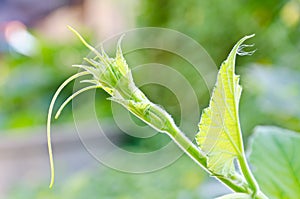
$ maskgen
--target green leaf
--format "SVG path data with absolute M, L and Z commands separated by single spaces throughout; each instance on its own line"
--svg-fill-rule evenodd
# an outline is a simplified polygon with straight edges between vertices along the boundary
M 243 193 L 232 193 L 234 194 L 230 194 L 226 195 L 216 198 L 217 199 L 251 199 L 251 196 L 247 194 Z
M 250 162 L 253 167 L 253 172 L 263 192 L 271 198 L 286 199 L 299 198 L 300 194 L 300 134 L 287 130 L 276 127 L 257 127 L 250 141 Z
M 239 83 L 239 76 L 235 75 L 234 71 L 235 69 L 235 64 L 236 54 L 245 55 L 249 53 L 241 52 L 242 47 L 248 47 L 245 45 L 240 45 L 246 40 L 254 36 L 254 34 L 243 38 L 234 46 L 227 59 L 223 62 L 219 71 L 216 84 L 211 98 L 209 107 L 204 110 L 199 125 L 199 132 L 196 136 L 196 140 L 199 146 L 206 154 L 208 158 L 207 166 L 210 171 L 217 175 L 230 176 L 234 171 L 234 159 L 239 156 L 243 156 L 243 148 L 238 115 L 238 107 L 242 89 Z

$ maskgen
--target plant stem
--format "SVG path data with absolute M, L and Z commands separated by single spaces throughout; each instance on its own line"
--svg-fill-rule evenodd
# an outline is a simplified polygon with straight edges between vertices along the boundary
M 267 198 L 263 193 L 261 193 L 258 185 L 248 165 L 245 154 L 243 153 L 244 155 L 243 156 L 239 156 L 238 160 L 240 165 L 240 168 L 245 178 L 249 184 L 250 187 L 253 192 L 252 194 L 253 198 L 258 198 L 256 199 L 262 198 L 260 199 Z
M 268 199 L 268 197 L 263 194 L 260 190 L 259 186 L 254 177 L 251 171 L 247 162 L 247 161 L 244 149 L 242 137 L 240 136 L 241 141 L 240 141 L 242 144 L 242 150 L 241 155 L 237 158 L 239 163 L 240 169 L 240 170 L 248 183 L 249 183 L 249 186 L 252 192 L 252 197 L 255 199 Z M 242 135 L 242 132 L 240 126 L 240 122 L 238 122 L 238 124 L 239 134 Z M 237 118 L 239 118 L 238 115 Z
M 251 171 L 247 162 L 246 156 L 244 150 L 242 151 L 242 155 L 238 157 L 238 160 L 241 172 L 242 172 L 246 180 L 249 184 L 250 187 L 253 192 L 252 193 L 252 197 L 255 199 L 268 199 L 268 198 L 265 194 L 261 192 L 259 186 L 254 177 Z
M 245 155 L 243 155 L 238 158 L 240 165 L 241 170 L 243 173 L 246 179 L 253 191 L 255 193 L 259 191 L 258 185 L 248 165 L 247 161 L 245 157 Z

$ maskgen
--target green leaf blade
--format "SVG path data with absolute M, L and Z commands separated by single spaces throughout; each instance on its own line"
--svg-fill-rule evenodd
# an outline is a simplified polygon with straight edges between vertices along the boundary
M 235 75 L 235 64 L 236 54 L 246 54 L 239 52 L 242 43 L 249 38 L 253 37 L 254 35 L 243 37 L 234 47 L 228 57 L 222 64 L 218 74 L 217 80 L 211 99 L 209 107 L 204 110 L 199 125 L 199 132 L 196 136 L 196 140 L 200 148 L 205 152 L 208 157 L 208 168 L 215 174 L 228 176 L 234 172 L 234 159 L 243 155 L 243 148 L 238 115 L 238 107 L 242 89 L 239 83 L 239 76 Z
M 300 149 L 300 134 L 287 130 L 276 127 L 257 127 L 251 139 L 250 146 L 250 162 L 253 167 L 253 173 L 265 194 L 271 198 L 286 199 L 295 198 L 299 198 L 300 194 L 300 155 L 299 157 Z

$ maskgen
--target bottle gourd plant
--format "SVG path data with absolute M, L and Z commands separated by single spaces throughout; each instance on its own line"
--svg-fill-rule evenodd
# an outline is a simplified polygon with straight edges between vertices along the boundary
M 118 43 L 115 58 L 109 57 L 101 47 L 100 52 L 86 42 L 80 34 L 72 28 L 69 27 L 78 37 L 86 47 L 96 55 L 94 59 L 86 58 L 87 65 L 73 65 L 83 70 L 69 78 L 58 88 L 52 100 L 49 108 L 47 124 L 47 134 L 51 171 L 51 180 L 50 187 L 53 187 L 54 177 L 54 170 L 50 134 L 50 123 L 54 104 L 59 94 L 65 86 L 73 80 L 84 75 L 88 77 L 83 82 L 91 84 L 90 85 L 76 92 L 68 98 L 60 107 L 55 116 L 57 119 L 66 104 L 79 94 L 85 91 L 92 89 L 100 88 L 104 90 L 111 96 L 109 99 L 120 104 L 137 117 L 157 131 L 166 134 L 192 159 L 201 167 L 212 176 L 231 189 L 234 193 L 219 198 L 235 198 L 244 199 L 248 198 L 259 199 L 263 199 L 268 198 L 261 190 L 248 165 L 244 150 L 238 112 L 241 93 L 242 89 L 239 83 L 239 76 L 235 75 L 235 64 L 236 54 L 245 55 L 253 53 L 242 52 L 242 49 L 248 45 L 243 45 L 244 41 L 255 35 L 246 36 L 239 40 L 232 50 L 227 58 L 222 64 L 218 73 L 217 80 L 211 98 L 209 106 L 203 111 L 199 125 L 199 131 L 196 136 L 197 145 L 187 138 L 183 132 L 177 127 L 172 118 L 163 108 L 151 102 L 135 84 L 133 80 L 131 72 L 123 56 L 121 48 L 121 38 Z

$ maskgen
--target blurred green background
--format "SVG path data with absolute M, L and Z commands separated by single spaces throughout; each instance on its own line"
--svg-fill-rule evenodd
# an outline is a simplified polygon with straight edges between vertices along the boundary
M 252 41 L 255 45 L 256 52 L 251 56 L 239 57 L 237 63 L 237 73 L 241 75 L 241 83 L 244 89 L 241 100 L 240 113 L 242 128 L 246 139 L 256 125 L 276 125 L 296 131 L 300 131 L 300 8 L 300 2 L 296 0 L 268 0 L 264 1 L 254 0 L 212 0 L 208 1 L 200 0 L 173 1 L 169 0 L 122 1 L 118 0 L 88 0 L 55 2 L 40 6 L 41 2 L 32 0 L 33 4 L 23 1 L 11 3 L 7 1 L 0 1 L 3 10 L 8 10 L 0 15 L 0 51 L 0 128 L 2 139 L 0 153 L 4 154 L 5 150 L 12 150 L 19 146 L 16 142 L 27 142 L 38 134 L 45 134 L 45 127 L 47 111 L 52 95 L 63 80 L 76 72 L 70 65 L 82 63 L 82 58 L 88 54 L 88 50 L 67 30 L 66 25 L 72 25 L 94 44 L 120 32 L 139 27 L 162 27 L 177 30 L 192 38 L 203 46 L 218 66 L 225 59 L 235 42 L 245 35 L 256 33 Z M 66 175 L 59 171 L 62 176 L 53 191 L 47 189 L 48 172 L 47 158 L 45 156 L 37 175 L 43 176 L 31 179 L 26 171 L 17 173 L 10 169 L 12 174 L 6 173 L 0 182 L 0 194 L 5 198 L 178 198 L 208 198 L 215 196 L 206 175 L 190 160 L 184 156 L 172 165 L 155 173 L 140 175 L 124 174 L 93 163 L 80 167 L 81 161 L 71 163 L 80 165 Z M 176 101 L 164 88 L 154 87 L 143 88 L 150 99 L 165 106 L 178 121 L 180 114 Z M 100 91 L 97 94 L 97 114 L 101 119 L 111 120 L 111 107 L 106 94 Z M 128 136 L 123 143 L 128 148 L 146 148 L 157 147 L 160 138 L 149 141 Z M 73 126 L 71 107 L 69 105 L 56 124 Z M 169 63 L 178 62 L 164 53 L 150 53 L 150 59 L 165 60 Z M 17 148 L 15 156 L 1 158 L 2 169 L 6 169 L 7 161 L 11 161 L 24 155 Z M 208 105 L 209 92 L 198 95 L 201 109 Z M 58 104 L 73 92 L 70 84 L 59 97 Z M 45 140 L 42 136 L 43 150 L 47 157 Z M 16 37 L 18 31 L 22 33 L 23 37 Z M 27 169 L 34 173 L 34 166 Z M 142 52 L 139 59 L 144 59 Z M 62 165 L 64 158 L 60 156 Z M 77 136 L 73 133 L 69 136 Z M 19 9 L 24 7 L 29 9 Z

